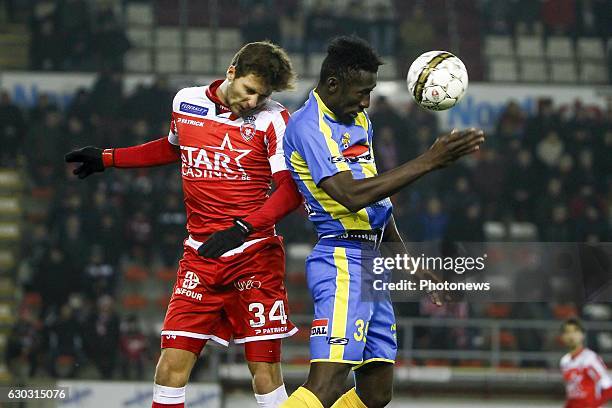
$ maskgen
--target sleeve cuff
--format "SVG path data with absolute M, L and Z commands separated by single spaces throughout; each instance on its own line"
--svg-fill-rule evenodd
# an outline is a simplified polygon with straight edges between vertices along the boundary
M 104 168 L 111 167 L 115 166 L 114 165 L 114 149 L 104 149 L 102 153 L 102 160 Z

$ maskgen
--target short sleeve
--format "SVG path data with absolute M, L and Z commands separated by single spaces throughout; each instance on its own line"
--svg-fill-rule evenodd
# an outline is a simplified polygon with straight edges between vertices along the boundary
M 348 164 L 344 161 L 344 157 L 340 151 L 337 143 L 332 139 L 331 134 L 325 134 L 325 132 L 313 126 L 307 126 L 296 130 L 298 133 L 296 138 L 297 152 L 306 163 L 313 181 L 317 186 L 323 178 L 332 176 L 342 171 L 350 171 Z
M 283 110 L 274 114 L 270 124 L 266 130 L 267 152 L 269 162 L 272 174 L 273 174 L 279 171 L 287 170 L 287 168 L 284 156 L 284 137 L 289 117 L 289 113 L 285 108 Z
M 172 116 L 169 127 L 168 140 L 170 144 L 178 146 L 179 145 L 178 130 L 176 125 L 176 121 L 175 114 L 173 111 Z

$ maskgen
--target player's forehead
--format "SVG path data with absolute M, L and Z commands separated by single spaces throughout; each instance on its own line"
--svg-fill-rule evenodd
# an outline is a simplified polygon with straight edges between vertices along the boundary
M 377 73 L 364 70 L 352 70 L 347 79 L 348 85 L 347 87 L 349 90 L 358 92 L 371 90 L 375 88 L 377 84 Z
M 254 73 L 249 73 L 236 79 L 244 88 L 255 91 L 257 94 L 264 95 L 269 95 L 272 91 L 271 87 L 266 80 L 262 77 Z

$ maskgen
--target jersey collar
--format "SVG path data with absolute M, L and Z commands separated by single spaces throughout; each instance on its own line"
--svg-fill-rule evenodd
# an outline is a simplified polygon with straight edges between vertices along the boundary
M 339 121 L 336 116 L 324 103 L 316 91 L 317 90 L 313 90 L 312 93 L 320 110 L 327 116 L 334 121 L 337 122 Z
M 218 97 L 216 93 L 219 87 L 223 83 L 224 79 L 220 79 L 212 82 L 206 89 L 206 96 L 215 104 L 216 110 L 216 115 L 224 114 L 232 111 L 224 104 L 222 102 Z

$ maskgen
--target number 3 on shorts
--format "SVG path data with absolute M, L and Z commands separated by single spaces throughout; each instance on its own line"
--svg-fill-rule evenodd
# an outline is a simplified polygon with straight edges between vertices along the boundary
M 250 303 L 248 308 L 250 312 L 254 312 L 254 317 L 258 319 L 257 321 L 250 319 L 249 323 L 251 327 L 261 327 L 265 325 L 266 321 L 265 312 L 265 306 L 261 303 L 256 302 L 254 303 Z M 268 316 L 268 321 L 280 321 L 284 326 L 287 322 L 287 316 L 284 309 L 284 305 L 283 300 L 277 300 L 273 305 L 270 310 Z

